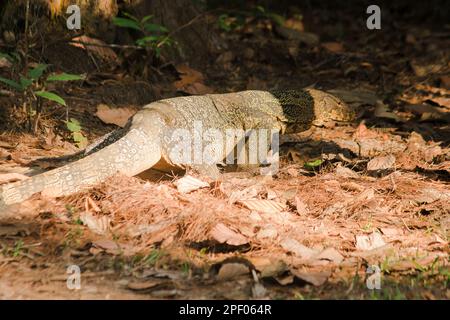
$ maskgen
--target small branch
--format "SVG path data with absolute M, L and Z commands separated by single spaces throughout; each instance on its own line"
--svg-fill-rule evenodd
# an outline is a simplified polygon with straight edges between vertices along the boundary
M 81 44 L 86 46 L 103 47 L 115 48 L 126 49 L 130 49 L 143 50 L 144 48 L 139 46 L 131 45 L 127 45 L 109 44 L 101 44 L 89 43 L 81 41 L 72 41 L 74 40 L 68 42 L 72 43 Z
M 160 47 L 165 41 L 167 39 L 171 37 L 175 34 L 184 29 L 188 27 L 201 18 L 204 18 L 206 15 L 219 10 L 215 9 L 214 9 L 212 10 L 203 12 L 199 14 L 185 24 L 180 26 L 174 30 L 168 33 L 168 34 L 164 39 L 164 40 L 159 43 L 158 43 L 157 47 Z

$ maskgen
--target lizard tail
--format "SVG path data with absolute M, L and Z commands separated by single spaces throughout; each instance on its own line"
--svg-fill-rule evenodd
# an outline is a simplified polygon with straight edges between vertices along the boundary
M 49 195 L 56 197 L 72 194 L 88 186 L 101 182 L 119 172 L 128 176 L 133 176 L 142 172 L 156 164 L 161 158 L 160 142 L 157 130 L 160 124 L 158 117 L 154 117 L 151 124 L 153 125 L 151 130 L 144 130 L 138 125 L 132 125 L 129 132 L 119 140 L 100 150 L 86 157 L 56 169 L 40 174 L 19 182 L 8 184 L 0 188 L 0 208 L 26 200 L 34 194 L 42 191 Z

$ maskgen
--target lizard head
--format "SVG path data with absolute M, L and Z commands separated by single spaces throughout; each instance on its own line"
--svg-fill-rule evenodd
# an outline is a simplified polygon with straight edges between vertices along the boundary
M 330 94 L 323 91 L 312 89 L 305 89 L 306 92 L 313 98 L 314 102 L 314 108 L 315 118 L 313 124 L 317 126 L 321 126 L 329 122 L 350 122 L 356 118 L 356 110 L 348 105 L 343 101 L 335 96 Z
M 308 129 L 313 125 L 318 126 L 322 126 L 327 123 L 339 121 L 342 122 L 352 121 L 356 116 L 356 112 L 349 107 L 346 103 L 334 96 L 323 91 L 312 89 L 304 89 L 302 90 L 294 90 L 272 91 L 272 95 L 276 97 L 282 108 L 284 118 L 280 120 L 286 123 L 286 133 L 292 133 L 304 131 Z

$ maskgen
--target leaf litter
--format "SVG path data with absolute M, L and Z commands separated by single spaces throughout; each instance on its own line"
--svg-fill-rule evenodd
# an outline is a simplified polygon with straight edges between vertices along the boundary
M 333 82 L 334 92 L 349 104 L 363 108 L 359 123 L 312 129 L 305 135 L 293 136 L 291 142 L 302 146 L 291 161 L 282 157 L 281 169 L 272 180 L 260 180 L 251 176 L 240 178 L 228 176 L 215 185 L 188 176 L 176 180 L 147 181 L 118 175 L 101 184 L 72 196 L 55 199 L 38 195 L 16 208 L 20 215 L 2 215 L 1 242 L 4 252 L 17 252 L 16 258 L 0 258 L 4 274 L 13 275 L 11 260 L 17 263 L 17 256 L 38 250 L 51 257 L 76 259 L 90 271 L 103 266 L 113 257 L 118 265 L 126 265 L 121 274 L 125 289 L 160 297 L 186 297 L 191 287 L 210 297 L 222 297 L 228 294 L 246 298 L 273 298 L 294 288 L 305 293 L 311 293 L 310 284 L 323 293 L 347 274 L 364 276 L 364 265 L 371 263 L 384 266 L 385 275 L 448 268 L 448 241 L 450 200 L 448 182 L 450 164 L 447 132 L 449 108 L 448 76 L 439 73 L 438 62 L 412 58 L 396 64 L 390 62 L 391 52 L 371 51 L 378 61 L 357 52 L 351 43 L 331 38 L 323 41 L 298 19 L 290 18 L 280 27 L 273 28 L 276 39 L 262 41 L 246 27 L 242 42 L 258 40 L 240 56 L 231 47 L 217 57 L 218 65 L 225 64 L 227 83 L 237 83 L 228 89 L 281 87 L 292 82 L 294 77 L 279 78 L 259 56 L 270 51 L 270 59 L 289 59 L 289 70 L 294 62 L 306 69 L 304 83 L 314 83 L 318 78 L 307 79 L 309 73 L 324 75 Z M 27 178 L 22 168 L 41 155 L 57 155 L 54 147 L 62 145 L 61 136 L 53 132 L 39 142 L 25 137 L 3 137 L 0 146 L 0 162 L 4 170 L 16 165 L 17 175 L 2 170 L 3 183 Z M 175 66 L 178 79 L 169 83 L 178 93 L 201 94 L 224 90 L 221 84 L 214 85 L 206 71 L 182 64 Z M 127 110 L 102 108 L 107 122 L 123 126 L 131 113 Z M 390 88 L 401 93 L 394 97 L 381 92 L 368 79 L 377 72 L 376 79 L 383 78 L 389 88 L 394 83 L 405 83 L 407 87 Z M 118 56 L 111 50 L 96 50 L 88 44 L 82 48 L 111 61 Z M 414 46 L 424 41 L 421 35 L 409 30 L 404 42 Z M 315 66 L 302 66 L 306 52 L 321 61 Z M 203 292 L 196 284 L 216 285 L 219 293 Z M 157 276 L 169 267 L 178 276 L 170 279 Z M 357 81 L 358 87 L 339 82 L 342 74 Z M 337 66 L 323 65 L 323 56 L 331 57 Z M 320 151 L 313 157 L 304 157 L 308 148 Z M 303 165 L 314 161 L 321 164 L 306 171 Z M 220 266 L 214 277 L 210 276 L 212 264 Z M 54 272 L 55 268 L 41 268 L 39 273 Z M 327 79 L 318 84 L 318 88 L 327 87 Z M 413 77 L 428 77 L 432 80 L 424 82 Z M 96 39 L 84 38 L 85 42 L 98 43 Z M 249 263 L 228 260 L 237 257 Z M 228 281 L 217 282 L 217 274 Z M 221 70 L 212 69 L 217 79 Z M 137 276 L 149 270 L 147 278 Z M 368 174 L 386 170 L 384 175 Z M 246 63 L 236 67 L 241 58 Z M 32 217 L 32 227 L 25 223 Z

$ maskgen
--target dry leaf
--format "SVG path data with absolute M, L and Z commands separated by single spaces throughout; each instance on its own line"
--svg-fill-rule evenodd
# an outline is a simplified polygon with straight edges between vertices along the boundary
M 282 212 L 286 207 L 286 205 L 279 202 L 273 200 L 251 199 L 249 200 L 242 200 L 236 201 L 240 204 L 251 210 L 253 210 L 259 212 L 268 213 L 270 214 Z
M 287 266 L 285 262 L 281 260 L 275 260 L 270 258 L 262 257 L 250 257 L 249 260 L 255 268 L 257 270 L 260 272 L 260 277 L 262 278 L 273 277 L 281 274 L 287 270 Z
M 252 288 L 252 297 L 255 299 L 261 299 L 266 296 L 267 291 L 263 285 L 260 283 L 258 282 L 254 284 Z M 252 270 L 253 272 L 255 271 L 253 270 Z
M 217 277 L 221 281 L 225 280 L 229 280 L 240 276 L 249 273 L 249 268 L 247 265 L 240 263 L 224 263 L 219 270 Z
M 95 212 L 101 212 L 101 210 L 93 200 L 88 196 L 85 200 L 85 208 L 86 212 L 89 212 L 91 208 Z
M 356 106 L 369 105 L 375 105 L 379 99 L 375 92 L 368 90 L 352 90 L 336 89 L 331 90 L 327 91 L 341 99 L 345 102 L 350 105 Z
M 127 228 L 127 233 L 132 237 L 137 237 L 148 234 L 155 234 L 164 229 L 170 226 L 173 222 L 165 220 L 154 224 L 144 224 L 132 225 Z M 167 235 L 167 229 L 165 235 L 166 237 Z
M 11 68 L 12 65 L 10 61 L 9 63 L 9 60 L 4 57 L 0 57 L 0 69 L 7 69 Z
M 356 238 L 356 249 L 366 251 L 376 249 L 385 246 L 386 244 L 383 239 L 380 233 L 376 232 L 371 233 L 373 234 L 367 235 L 357 235 Z
M 417 104 L 415 105 L 407 105 L 404 107 L 406 111 L 409 111 L 417 115 L 421 116 L 420 120 L 423 121 L 436 120 L 440 120 L 450 122 L 450 114 L 446 113 L 446 112 L 445 108 L 442 108 L 433 106 L 426 104 Z
M 114 124 L 119 126 L 123 128 L 127 123 L 128 119 L 133 116 L 136 112 L 136 110 L 129 108 L 111 108 L 104 104 L 99 104 L 97 107 L 97 112 L 94 114 L 101 120 L 105 123 L 110 124 Z
M 226 51 L 219 55 L 220 56 L 216 59 L 216 63 L 222 65 L 226 65 L 230 63 L 234 58 L 234 56 L 233 52 L 229 51 Z
M 246 85 L 247 90 L 263 90 L 267 89 L 267 82 L 257 77 L 253 76 L 251 76 L 250 78 L 249 76 L 247 83 L 247 87 Z
M 80 214 L 80 219 L 83 223 L 85 225 L 91 230 L 95 233 L 98 234 L 102 235 L 106 234 L 109 229 L 110 224 L 111 220 L 110 218 L 106 216 L 102 216 L 99 218 L 95 217 L 88 212 L 84 212 Z
M 427 99 L 439 105 L 448 109 L 450 109 L 450 98 L 442 97 L 436 97 Z
M 421 77 L 423 77 L 440 71 L 441 68 L 442 67 L 436 64 L 422 64 L 418 61 L 414 60 L 410 60 L 410 65 L 414 72 L 416 76 Z
M 381 100 L 376 103 L 376 106 L 374 112 L 374 116 L 380 118 L 392 119 L 398 122 L 406 122 L 406 119 L 405 119 L 390 111 L 389 110 L 387 106 L 386 106 Z
M 295 202 L 296 210 L 298 214 L 304 214 L 304 215 L 308 214 L 309 210 L 307 205 L 302 201 L 300 197 L 296 196 L 295 197 Z
M 74 38 L 73 37 L 73 41 L 79 42 L 83 42 L 83 44 L 79 43 L 75 43 L 73 42 L 69 44 L 76 47 L 80 47 L 92 53 L 98 57 L 106 61 L 114 63 L 120 63 L 120 59 L 114 51 L 106 45 L 106 43 L 101 40 L 93 38 L 84 35 Z
M 305 259 L 309 259 L 316 255 L 317 253 L 316 251 L 305 246 L 300 243 L 296 240 L 291 238 L 286 238 L 280 243 L 281 247 L 287 251 L 293 253 L 298 256 Z
M 204 78 L 203 74 L 196 70 L 191 68 L 184 64 L 176 65 L 176 68 L 180 75 L 180 80 L 174 82 L 174 86 L 179 90 L 192 94 L 203 94 L 212 93 L 213 91 L 212 89 L 203 84 Z
M 325 42 L 320 45 L 329 51 L 335 53 L 340 53 L 345 51 L 345 50 L 342 43 L 336 42 Z
M 450 91 L 450 76 L 441 76 L 440 79 L 440 86 L 446 89 L 449 89 Z
M 218 223 L 210 232 L 210 234 L 214 239 L 220 243 L 226 243 L 230 245 L 237 246 L 243 245 L 248 243 L 248 240 L 242 235 L 230 229 L 222 223 Z
M 203 81 L 204 77 L 202 73 L 196 70 L 191 68 L 185 64 L 180 64 L 175 67 L 178 72 L 180 75 L 181 80 L 177 81 L 174 83 L 177 88 L 180 88 L 188 84 L 190 84 L 199 81 Z
M 346 167 L 344 167 L 340 165 L 338 165 L 335 170 L 336 175 L 343 178 L 357 179 L 360 178 L 360 175 L 354 171 Z
M 175 181 L 174 184 L 177 188 L 178 191 L 182 193 L 188 193 L 197 190 L 201 188 L 205 188 L 210 186 L 209 184 L 205 182 L 193 177 L 189 175 L 185 175 L 185 176 Z
M 290 274 L 289 274 L 285 276 L 278 276 L 273 278 L 280 284 L 280 285 L 285 286 L 293 283 L 294 281 L 294 276 Z
M 319 42 L 319 36 L 313 33 L 307 32 L 301 32 L 297 30 L 278 25 L 275 25 L 275 29 L 274 29 L 277 34 L 283 38 L 290 40 L 298 41 L 310 46 L 316 46 Z
M 278 235 L 278 231 L 274 228 L 265 228 L 258 231 L 258 232 L 256 236 L 257 239 L 273 239 L 277 237 Z
M 289 18 L 284 21 L 284 26 L 287 28 L 293 29 L 299 31 L 299 32 L 303 32 L 304 30 L 304 26 L 302 20 L 293 18 Z
M 93 242 L 92 245 L 97 248 L 109 251 L 111 250 L 112 251 L 119 250 L 120 252 L 121 246 L 120 248 L 119 244 L 114 241 L 105 239 L 106 240 L 98 240 Z
M 441 199 L 445 201 L 450 199 L 450 192 L 442 191 L 432 188 L 426 188 L 421 190 L 419 195 L 415 197 L 415 201 L 420 204 L 425 203 L 431 203 Z
M 310 272 L 301 272 L 294 269 L 291 269 L 291 273 L 296 277 L 302 280 L 315 286 L 319 286 L 325 283 L 331 274 L 329 271 L 317 272 L 318 271 Z
M 298 177 L 299 173 L 298 169 L 290 168 L 288 170 L 287 168 L 287 173 L 291 176 L 295 178 Z
M 337 265 L 341 263 L 344 259 L 344 258 L 336 249 L 332 248 L 328 248 L 324 250 L 316 256 L 315 257 L 316 260 L 327 260 L 332 262 Z
M 378 135 L 376 131 L 368 129 L 364 122 L 361 122 L 356 129 L 353 135 L 353 136 L 355 139 L 360 141 L 365 139 L 376 138 Z
M 349 191 L 355 191 L 362 192 L 364 189 L 364 187 L 354 182 L 345 182 L 340 185 L 342 189 Z
M 396 159 L 394 155 L 389 155 L 387 156 L 379 156 L 374 158 L 367 163 L 367 170 L 370 171 L 385 170 L 394 168 L 395 163 Z
M 160 286 L 168 283 L 167 280 L 151 279 L 153 280 L 140 281 L 132 282 L 128 283 L 127 288 L 132 290 L 139 291 L 151 289 L 153 289 Z
M 190 84 L 186 85 L 181 88 L 184 92 L 194 95 L 201 95 L 213 93 L 214 91 L 213 89 L 199 82 L 197 82 Z

